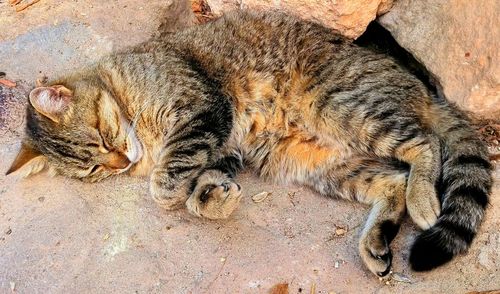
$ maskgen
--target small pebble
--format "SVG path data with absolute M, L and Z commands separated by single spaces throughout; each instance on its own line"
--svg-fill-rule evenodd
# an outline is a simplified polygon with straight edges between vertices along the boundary
M 41 196 L 43 197 L 39 197 L 38 200 L 40 202 L 44 202 L 45 198 L 46 197 Z
M 0 72 L 0 78 L 4 78 L 6 75 L 6 73 L 4 72 Z
M 334 266 L 335 268 L 339 268 L 339 263 L 340 262 L 336 261 Z
M 108 240 L 110 238 L 110 234 L 108 233 L 106 233 L 103 238 L 104 241 Z
M 16 283 L 12 281 L 10 281 L 10 288 L 12 292 L 15 292 Z
M 9 227 L 5 232 L 5 234 L 10 235 L 12 233 L 12 229 Z
M 222 262 L 225 262 L 227 260 L 225 259 L 227 258 L 224 257 L 220 258 L 221 263 Z
M 337 236 L 341 236 L 346 235 L 344 234 L 348 231 L 346 229 L 339 227 L 337 229 L 336 227 L 335 233 Z

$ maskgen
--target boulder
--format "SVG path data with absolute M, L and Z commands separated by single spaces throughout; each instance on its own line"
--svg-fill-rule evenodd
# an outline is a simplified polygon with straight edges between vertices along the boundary
M 244 8 L 259 9 L 263 10 L 276 9 L 286 11 L 302 18 L 314 20 L 337 30 L 342 34 L 350 38 L 357 38 L 364 32 L 368 24 L 378 16 L 388 11 L 392 7 L 393 0 L 313 0 L 309 1 L 299 0 L 206 0 L 215 15 L 220 15 L 225 11 Z
M 500 51 L 497 44 L 500 39 L 500 27 L 498 23 L 500 16 L 500 1 L 496 0 L 471 1 L 467 0 L 444 0 L 440 1 L 428 0 L 398 0 L 388 13 L 379 18 L 379 23 L 389 30 L 398 43 L 412 54 L 419 62 L 425 66 L 434 79 L 441 94 L 462 108 L 472 112 L 483 118 L 500 118 Z

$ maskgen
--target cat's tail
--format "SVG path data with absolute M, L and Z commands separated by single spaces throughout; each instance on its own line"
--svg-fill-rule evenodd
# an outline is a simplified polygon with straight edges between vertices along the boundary
M 442 102 L 434 105 L 426 116 L 430 127 L 440 140 L 442 161 L 442 177 L 440 183 L 439 192 L 441 200 L 441 213 L 436 223 L 430 228 L 421 233 L 417 238 L 411 249 L 410 262 L 413 269 L 417 271 L 423 271 L 430 270 L 451 260 L 455 255 L 465 252 L 469 247 L 481 224 L 488 201 L 492 182 L 492 167 L 488 157 L 488 150 L 471 126 L 469 121 L 463 113 L 452 105 Z

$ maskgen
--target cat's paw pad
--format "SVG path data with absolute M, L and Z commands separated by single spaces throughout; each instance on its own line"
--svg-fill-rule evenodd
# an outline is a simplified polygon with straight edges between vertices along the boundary
M 383 277 L 390 273 L 392 262 L 392 253 L 387 241 L 377 230 L 373 230 L 370 232 L 360 240 L 359 247 L 360 255 L 363 261 L 370 271 L 380 277 Z
M 409 194 L 406 199 L 406 204 L 408 212 L 413 221 L 422 229 L 424 230 L 428 229 L 433 226 L 436 222 L 440 214 L 440 203 L 436 193 L 433 187 L 427 187 L 427 189 L 423 188 L 419 189 L 413 189 L 419 195 L 412 195 L 412 193 Z
M 225 219 L 236 209 L 240 201 L 242 195 L 241 188 L 238 184 L 231 181 L 225 181 L 218 184 L 206 184 L 197 186 L 192 194 L 186 202 L 186 206 L 191 213 L 198 216 L 213 219 Z

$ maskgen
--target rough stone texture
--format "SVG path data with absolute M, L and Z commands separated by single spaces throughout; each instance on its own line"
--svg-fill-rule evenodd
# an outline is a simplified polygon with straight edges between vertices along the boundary
M 83 0 L 76 1 L 44 0 L 19 13 L 5 1 L 0 1 L 0 71 L 6 72 L 9 78 L 26 80 L 32 83 L 41 75 L 56 75 L 79 67 L 115 50 L 119 50 L 143 42 L 156 32 L 157 27 L 162 24 L 172 30 L 193 24 L 195 19 L 188 2 L 176 0 L 155 0 L 144 2 L 140 2 L 132 0 L 99 1 Z
M 441 1 L 427 0 L 416 1 L 408 0 L 397 0 L 390 12 L 381 17 L 379 21 L 384 27 L 390 31 L 399 44 L 413 54 L 429 71 L 433 75 L 442 94 L 450 100 L 455 102 L 463 108 L 488 118 L 500 118 L 500 52 L 498 44 L 500 37 L 500 1 L 496 0 L 471 1 L 467 0 L 445 0 Z
M 168 212 L 157 206 L 149 197 L 147 179 L 122 176 L 93 185 L 60 177 L 51 178 L 44 173 L 24 180 L 15 175 L 4 176 L 19 147 L 26 98 L 31 82 L 38 70 L 50 76 L 92 60 L 114 48 L 131 45 L 146 39 L 160 22 L 161 10 L 168 7 L 167 15 L 176 16 L 177 10 L 164 1 L 141 2 L 137 1 L 67 1 L 43 0 L 32 6 L 21 15 L 12 14 L 10 7 L 0 2 L 0 22 L 9 23 L 9 27 L 2 26 L 0 48 L 7 50 L 6 44 L 15 44 L 19 48 L 29 48 L 30 55 L 24 50 L 1 51 L 0 70 L 7 72 L 7 77 L 19 82 L 16 88 L 0 88 L 0 293 L 266 293 L 275 284 L 288 283 L 290 293 L 310 293 L 313 287 L 320 293 L 462 293 L 469 291 L 500 289 L 499 279 L 500 175 L 497 168 L 495 175 L 496 181 L 486 219 L 469 253 L 446 266 L 429 273 L 412 273 L 408 267 L 408 252 L 411 240 L 417 233 L 410 221 L 405 221 L 394 243 L 394 270 L 410 277 L 413 284 L 394 282 L 387 286 L 365 269 L 357 253 L 358 238 L 368 210 L 364 205 L 329 199 L 320 196 L 303 187 L 273 184 L 258 178 L 249 171 L 237 177 L 245 192 L 241 206 L 229 220 L 211 221 L 195 218 L 183 210 Z M 250 196 L 263 191 L 273 192 L 263 202 L 254 203 Z M 347 229 L 340 237 L 335 234 L 337 226 Z M 43 61 L 38 60 L 46 50 L 65 54 L 46 54 Z M 80 10 L 87 14 L 87 18 L 78 17 Z M 88 13 L 91 4 L 96 13 Z M 39 42 L 49 36 L 48 42 Z
M 318 21 L 337 30 L 344 35 L 351 38 L 357 38 L 364 32 L 368 24 L 378 16 L 387 12 L 392 5 L 393 0 L 336 0 L 332 1 L 324 0 L 313 0 L 309 1 L 299 0 L 207 0 L 212 12 L 219 14 L 233 9 L 246 8 L 266 10 L 274 9 L 287 11 L 305 19 L 310 19 Z

